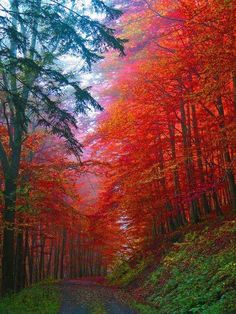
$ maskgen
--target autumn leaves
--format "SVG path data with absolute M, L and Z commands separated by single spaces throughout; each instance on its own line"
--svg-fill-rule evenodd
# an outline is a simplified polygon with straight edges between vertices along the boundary
M 123 232 L 127 238 L 126 245 L 132 249 L 156 239 L 161 234 L 174 230 L 190 222 L 195 223 L 206 217 L 221 215 L 226 211 L 235 209 L 236 190 L 234 175 L 235 164 L 233 156 L 235 148 L 235 89 L 232 72 L 235 66 L 234 51 L 234 35 L 235 29 L 233 18 L 235 11 L 232 1 L 224 2 L 213 0 L 209 2 L 185 0 L 180 2 L 164 1 L 153 1 L 151 10 L 145 1 L 134 1 L 122 19 L 124 35 L 130 39 L 127 49 L 127 57 L 122 63 L 115 61 L 106 64 L 107 68 L 116 69 L 112 86 L 106 95 L 111 95 L 106 108 L 108 113 L 101 117 L 91 145 L 97 158 L 110 161 L 111 166 L 103 180 L 99 206 L 114 216 L 114 224 L 120 218 L 124 225 Z M 162 17 L 156 13 L 161 12 Z

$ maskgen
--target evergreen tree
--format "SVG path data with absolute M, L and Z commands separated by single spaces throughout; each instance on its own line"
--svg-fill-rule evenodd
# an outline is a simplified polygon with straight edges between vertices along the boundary
M 119 51 L 124 54 L 123 40 L 115 36 L 115 31 L 107 26 L 108 19 L 113 20 L 119 17 L 121 12 L 107 5 L 104 1 L 98 0 L 85 1 L 73 0 L 7 0 L 0 4 L 0 120 L 7 127 L 9 143 L 5 142 L 0 134 L 0 157 L 4 178 L 4 196 L 5 206 L 3 214 L 4 231 L 3 238 L 2 281 L 2 290 L 4 294 L 14 290 L 14 238 L 14 225 L 16 209 L 16 200 L 17 182 L 20 168 L 22 144 L 26 136 L 31 123 L 45 127 L 48 131 L 65 139 L 68 147 L 76 155 L 81 154 L 81 146 L 73 134 L 73 130 L 76 126 L 76 117 L 78 113 L 85 113 L 92 108 L 101 109 L 100 105 L 90 94 L 88 90 L 81 87 L 78 81 L 79 73 L 91 69 L 92 64 L 103 58 L 103 53 L 111 48 Z M 78 71 L 65 71 L 63 61 L 67 56 L 76 57 L 82 65 Z M 66 104 L 69 96 L 73 108 L 67 109 Z

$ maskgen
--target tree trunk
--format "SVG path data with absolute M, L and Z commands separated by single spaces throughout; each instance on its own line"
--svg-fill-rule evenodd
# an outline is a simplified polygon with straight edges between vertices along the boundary
M 23 266 L 23 270 L 24 276 L 23 274 L 24 280 L 24 287 L 29 285 L 29 277 L 27 271 L 27 265 L 26 260 L 27 262 L 27 258 L 29 255 L 29 235 L 28 228 L 26 228 L 25 234 L 24 245 L 24 249 Z
M 60 268 L 60 279 L 63 279 L 64 275 L 64 257 L 65 253 L 66 239 L 66 230 L 64 226 L 62 234 L 62 246 L 61 253 Z
M 44 253 L 45 243 L 45 239 L 44 235 L 40 232 L 40 252 L 39 269 L 39 280 L 42 280 L 43 279 L 45 274 L 44 269 Z
M 31 246 L 31 250 L 28 251 L 29 255 L 28 255 L 29 271 L 29 279 L 31 285 L 33 282 L 34 277 L 33 279 L 33 277 L 35 265 L 34 251 L 34 247 L 36 242 L 36 238 L 35 234 L 32 235 Z
M 186 219 L 185 214 L 183 209 L 184 207 L 180 199 L 181 191 L 178 168 L 177 169 L 176 151 L 175 132 L 175 128 L 173 123 L 168 119 L 168 126 L 170 141 L 171 152 L 171 156 L 175 166 L 174 167 L 173 171 L 174 189 L 174 193 L 176 201 L 176 212 L 177 210 L 176 222 L 177 226 L 181 226 L 185 225 L 187 220 Z
M 18 291 L 19 291 L 24 288 L 24 284 L 25 280 L 24 275 L 24 247 L 23 240 L 24 242 L 23 234 L 23 230 L 19 229 L 21 230 L 18 230 L 16 248 L 16 255 L 15 262 L 16 260 L 15 267 L 15 290 Z
M 234 101 L 234 114 L 236 117 L 236 72 L 234 72 L 232 76 L 233 76 L 233 87 Z
M 3 215 L 3 222 L 4 226 L 3 237 L 3 245 L 2 268 L 2 294 L 4 295 L 10 293 L 14 291 L 14 262 L 15 258 L 14 253 L 14 230 L 15 216 L 16 194 L 16 185 L 13 180 L 6 180 L 4 196 L 5 204 Z
M 195 187 L 195 177 L 193 163 L 192 156 L 190 139 L 189 135 L 189 131 L 187 125 L 186 115 L 183 101 L 181 101 L 180 105 L 181 121 L 182 135 L 184 150 L 184 159 L 186 172 L 188 187 L 189 185 L 189 197 L 192 198 L 192 192 L 194 191 Z M 190 216 L 191 222 L 196 223 L 200 221 L 200 213 L 198 203 L 196 199 L 195 198 L 190 200 Z
M 215 190 L 213 191 L 213 195 L 212 195 L 215 208 L 215 209 L 217 216 L 223 216 L 223 213 L 220 206 L 217 194 Z
M 49 256 L 48 258 L 47 269 L 46 273 L 47 277 L 51 277 L 51 263 L 52 259 L 53 245 L 53 239 L 51 242 Z
M 205 179 L 203 165 L 202 158 L 202 154 L 201 141 L 199 131 L 197 118 L 196 113 L 195 105 L 191 105 L 192 113 L 193 126 L 195 143 L 197 156 L 197 165 L 198 165 L 200 181 L 203 186 L 205 185 Z M 206 194 L 204 191 L 201 197 L 202 204 L 205 214 L 209 214 L 211 211 Z
M 217 101 L 216 105 L 219 115 L 221 119 L 220 123 L 220 127 L 222 135 L 223 154 L 225 163 L 226 165 L 226 175 L 228 180 L 229 186 L 229 190 L 231 198 L 231 203 L 233 211 L 236 212 L 236 187 L 234 175 L 232 167 L 232 162 L 229 150 L 228 144 L 228 140 L 226 131 L 225 126 L 224 108 L 223 105 L 222 98 L 220 95 L 217 99 Z

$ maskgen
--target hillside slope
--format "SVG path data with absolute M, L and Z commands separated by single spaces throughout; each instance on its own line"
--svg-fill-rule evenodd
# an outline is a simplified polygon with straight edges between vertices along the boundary
M 134 306 L 140 313 L 181 314 L 193 313 L 216 314 L 232 314 L 236 313 L 236 219 L 232 219 L 227 221 L 221 221 L 207 226 L 203 224 L 193 227 L 193 231 L 185 233 L 181 241 L 177 243 L 173 243 L 170 249 L 161 258 L 157 263 L 158 258 L 154 253 L 153 256 L 141 261 L 133 269 L 126 263 L 121 264 L 114 271 L 110 278 L 113 283 L 118 283 L 129 288 L 137 301 Z

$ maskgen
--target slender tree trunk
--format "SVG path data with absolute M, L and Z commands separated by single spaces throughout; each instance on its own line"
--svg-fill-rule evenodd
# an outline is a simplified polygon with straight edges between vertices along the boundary
M 35 260 L 34 265 L 34 282 L 38 282 L 39 276 L 39 243 L 37 238 L 36 240 L 36 244 L 35 253 L 34 262 Z
M 222 212 L 220 204 L 218 198 L 216 191 L 214 190 L 212 195 L 215 208 L 215 209 L 217 216 L 223 216 L 223 212 Z
M 57 279 L 58 279 L 59 263 L 60 252 L 59 239 L 56 243 L 56 245 L 54 253 L 54 278 Z
M 24 242 L 23 235 L 23 230 L 19 229 L 17 234 L 16 251 L 16 256 L 15 261 L 16 259 L 15 276 L 15 290 L 18 291 L 19 291 L 24 288 L 24 280 L 25 282 L 24 274 L 24 249 L 23 240 Z
M 200 181 L 203 186 L 205 185 L 205 179 L 203 166 L 202 157 L 201 141 L 199 131 L 197 118 L 196 113 L 195 105 L 191 105 L 192 113 L 193 127 L 195 143 L 197 156 L 197 165 L 198 165 Z M 202 196 L 201 197 L 202 204 L 205 214 L 209 214 L 211 212 L 211 208 L 210 207 L 207 199 L 206 192 L 203 192 Z
M 167 220 L 166 218 L 167 223 L 167 227 L 168 231 L 172 231 L 175 230 L 176 227 L 174 223 L 173 216 L 173 210 L 171 202 L 169 198 L 166 183 L 166 179 L 164 173 L 164 160 L 162 143 L 161 138 L 162 137 L 158 136 L 158 140 L 159 146 L 158 144 L 159 160 L 160 170 L 161 174 L 161 178 L 160 180 L 164 195 L 166 200 L 165 202 L 165 206 L 167 213 Z
M 228 144 L 228 140 L 226 131 L 225 126 L 224 108 L 223 105 L 222 98 L 220 95 L 217 99 L 217 101 L 216 106 L 221 120 L 220 123 L 220 127 L 222 135 L 223 154 L 225 163 L 226 165 L 226 173 L 229 185 L 229 190 L 231 198 L 231 203 L 233 211 L 236 212 L 236 188 L 235 179 L 232 167 L 232 162 L 229 150 Z
M 40 231 L 40 251 L 39 268 L 39 280 L 42 280 L 44 277 L 44 254 L 45 242 L 45 238 Z
M 183 101 L 181 101 L 180 106 L 181 119 L 182 135 L 184 150 L 185 170 L 186 168 L 187 183 L 189 187 L 189 197 L 192 198 L 192 194 L 195 188 L 195 177 L 193 163 L 191 149 L 191 145 L 190 141 L 189 132 L 187 125 L 186 115 Z M 196 198 L 190 200 L 190 214 L 191 222 L 196 223 L 200 221 L 200 213 L 198 203 L 196 199 Z
M 236 72 L 234 72 L 232 76 L 233 76 L 233 87 L 234 101 L 234 114 L 236 117 Z
M 52 241 L 50 246 L 50 250 L 48 260 L 46 273 L 47 277 L 50 277 L 51 273 L 51 263 L 52 259 L 53 245 L 53 241 Z
M 64 257 L 65 253 L 66 239 L 66 230 L 64 226 L 62 234 L 62 246 L 61 253 L 60 268 L 60 279 L 63 279 L 64 275 Z
M 180 200 L 181 189 L 180 187 L 179 174 L 178 169 L 176 163 L 177 163 L 176 156 L 176 151 L 175 134 L 175 130 L 174 125 L 172 122 L 168 121 L 168 125 L 170 141 L 172 159 L 175 165 L 174 169 L 173 169 L 174 189 L 174 193 L 176 201 L 177 201 L 176 208 L 177 211 L 176 222 L 178 226 L 182 226 L 187 223 L 185 222 L 187 221 L 183 209 L 184 207 Z
M 36 239 L 35 234 L 32 235 L 31 244 L 31 249 L 29 249 L 28 262 L 29 260 L 29 274 L 30 284 L 32 284 L 34 279 L 35 260 L 34 252 L 35 242 L 36 244 Z
M 16 185 L 13 178 L 12 180 L 6 180 L 5 187 L 4 197 L 5 201 L 5 206 L 3 214 L 3 222 L 4 226 L 3 239 L 3 246 L 2 269 L 2 291 L 3 295 L 14 291 L 14 262 L 15 258 L 14 253 L 14 246 L 15 248 L 14 241 L 15 238 L 14 233 L 15 214 L 16 196 Z
M 29 280 L 27 272 L 27 258 L 29 255 L 29 235 L 28 228 L 26 228 L 25 233 L 24 249 L 23 266 L 23 270 L 24 276 L 23 274 L 24 280 L 24 287 L 27 287 L 29 284 Z

